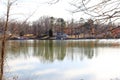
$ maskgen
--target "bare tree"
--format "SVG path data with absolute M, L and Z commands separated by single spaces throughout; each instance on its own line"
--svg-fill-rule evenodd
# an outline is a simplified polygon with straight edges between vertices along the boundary
M 119 16 L 120 18 L 120 13 L 119 15 L 120 11 L 120 1 L 118 0 L 96 0 L 98 1 L 92 0 L 72 0 L 75 2 L 70 3 L 71 5 L 75 7 L 75 8 L 72 12 L 74 13 L 79 12 L 83 12 L 83 13 L 88 15 L 99 20 L 103 20 L 102 21 L 104 20 L 109 22 L 114 21 L 118 19 L 120 19 Z
M 8 28 L 8 24 L 9 20 L 10 9 L 13 3 L 15 3 L 17 0 L 12 1 L 8 0 L 7 3 L 7 10 L 6 14 L 7 12 L 6 17 L 5 24 L 3 30 L 3 36 L 2 43 L 1 48 L 2 46 L 1 51 L 1 63 L 0 68 L 1 66 L 1 70 L 0 73 L 1 71 L 0 78 L 2 80 L 3 80 L 4 66 L 4 59 L 5 51 L 6 45 L 5 47 L 6 43 L 6 36 Z
M 11 8 L 18 0 L 7 0 L 6 3 L 7 1 L 6 8 L 6 12 L 5 21 L 2 29 L 3 35 L 1 42 L 2 44 L 1 45 L 1 49 L 0 60 L 1 58 L 0 67 L 0 80 L 3 80 L 4 66 L 4 59 L 5 55 L 6 43 L 7 38 L 11 36 L 7 36 L 8 30 L 9 27 L 8 27 L 10 24 L 9 20 Z M 27 24 L 26 23 L 30 17 L 34 14 L 36 10 L 35 11 L 34 10 L 32 14 L 31 14 L 23 21 L 21 26 L 25 25 L 24 26 Z M 13 32 L 17 30 L 15 28 L 15 30 Z

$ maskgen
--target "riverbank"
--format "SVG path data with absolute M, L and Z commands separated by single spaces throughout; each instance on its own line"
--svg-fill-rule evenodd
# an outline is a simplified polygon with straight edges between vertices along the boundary
M 114 38 L 109 38 L 111 37 L 107 38 L 98 38 L 92 37 L 80 38 L 67 38 L 63 39 L 65 38 L 57 39 L 55 38 L 57 37 L 48 37 L 44 38 L 12 38 L 7 40 L 73 40 L 86 39 L 120 39 L 120 37 Z

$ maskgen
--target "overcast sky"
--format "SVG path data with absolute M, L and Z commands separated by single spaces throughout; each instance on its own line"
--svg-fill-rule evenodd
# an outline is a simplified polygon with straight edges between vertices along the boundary
M 46 2 L 50 0 L 18 0 L 17 3 L 14 4 L 11 9 L 11 16 L 10 18 L 18 19 L 19 20 L 23 20 L 27 18 L 29 16 L 34 12 L 35 12 L 29 20 L 32 21 L 39 19 L 42 16 L 51 16 L 59 18 L 64 18 L 65 20 L 69 20 L 73 18 L 76 20 L 78 20 L 82 17 L 86 18 L 90 18 L 89 17 L 83 14 L 79 13 L 77 13 L 73 14 L 68 11 L 68 10 L 72 10 L 74 8 L 68 3 L 72 1 L 73 0 L 62 0 L 59 2 L 55 4 L 51 5 L 47 4 Z M 4 3 L 8 0 L 1 0 L 0 4 L 0 8 L 1 12 L 0 11 L 0 16 L 3 17 L 5 16 L 6 7 L 6 3 Z
M 42 16 L 51 16 L 59 18 L 60 16 L 60 18 L 64 18 L 66 20 L 70 20 L 72 18 L 78 19 L 84 15 L 77 14 L 79 13 L 75 14 L 71 14 L 68 10 L 71 10 L 72 8 L 70 4 L 69 6 L 69 2 L 72 0 L 63 0 L 58 3 L 51 5 L 50 5 L 46 3 L 48 0 L 18 0 L 17 3 L 15 3 L 12 7 L 10 12 L 11 16 L 10 18 L 18 19 L 19 20 L 23 20 L 29 16 L 34 12 L 35 12 L 34 14 L 29 20 L 33 21 L 38 19 Z M 0 10 L 0 15 L 1 17 L 5 17 L 6 5 L 6 1 L 8 0 L 1 0 L 0 4 L 0 8 L 1 12 Z

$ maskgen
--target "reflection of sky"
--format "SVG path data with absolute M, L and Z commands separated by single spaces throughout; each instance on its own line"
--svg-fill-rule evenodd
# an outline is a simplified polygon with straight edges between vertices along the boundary
M 11 69 L 7 71 L 11 71 L 10 73 L 17 75 L 18 75 L 19 80 L 83 80 L 108 80 L 116 78 L 120 78 L 120 63 L 119 65 L 120 57 L 120 50 L 119 48 L 115 48 L 103 47 L 105 48 L 100 47 L 99 49 L 98 47 L 98 56 L 91 59 L 86 58 L 82 60 L 79 59 L 79 55 L 77 58 L 77 53 L 76 49 L 74 54 L 75 58 L 71 60 L 71 59 L 67 58 L 69 57 L 69 50 L 67 54 L 68 56 L 65 57 L 63 61 L 54 60 L 52 63 L 42 63 L 39 58 L 31 55 L 29 57 L 25 58 L 21 56 L 13 59 L 9 59 L 8 64 L 10 68 Z
M 56 61 L 50 64 L 49 63 L 47 64 L 48 63 L 44 64 L 40 63 L 39 60 L 37 60 L 36 58 L 32 58 L 24 61 L 24 58 L 22 61 L 21 59 L 11 60 L 9 65 L 11 68 L 11 72 L 17 74 L 19 74 L 17 75 L 21 77 L 19 78 L 23 77 L 25 78 L 21 80 L 23 80 L 29 78 L 30 76 L 32 80 L 34 79 L 35 80 L 49 80 L 47 79 L 54 80 L 62 80 L 60 79 L 65 80 L 71 80 L 71 79 L 73 80 L 77 78 L 77 77 L 80 78 L 79 76 L 82 76 L 80 77 L 84 76 L 83 71 L 86 67 L 88 67 L 88 65 L 86 61 L 85 60 L 83 64 L 83 62 L 80 62 L 76 61 L 78 62 L 64 61 L 62 62 Z M 81 70 L 82 68 L 83 70 Z

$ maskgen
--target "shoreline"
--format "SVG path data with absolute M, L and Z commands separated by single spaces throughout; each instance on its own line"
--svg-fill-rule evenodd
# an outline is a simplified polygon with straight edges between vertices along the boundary
M 120 38 L 72 38 L 60 39 L 49 38 L 45 39 L 37 38 L 30 38 L 26 39 L 7 39 L 10 40 L 82 40 L 86 39 L 86 40 L 90 39 L 88 40 L 97 39 L 95 40 L 100 39 L 100 40 L 107 39 L 120 39 Z

